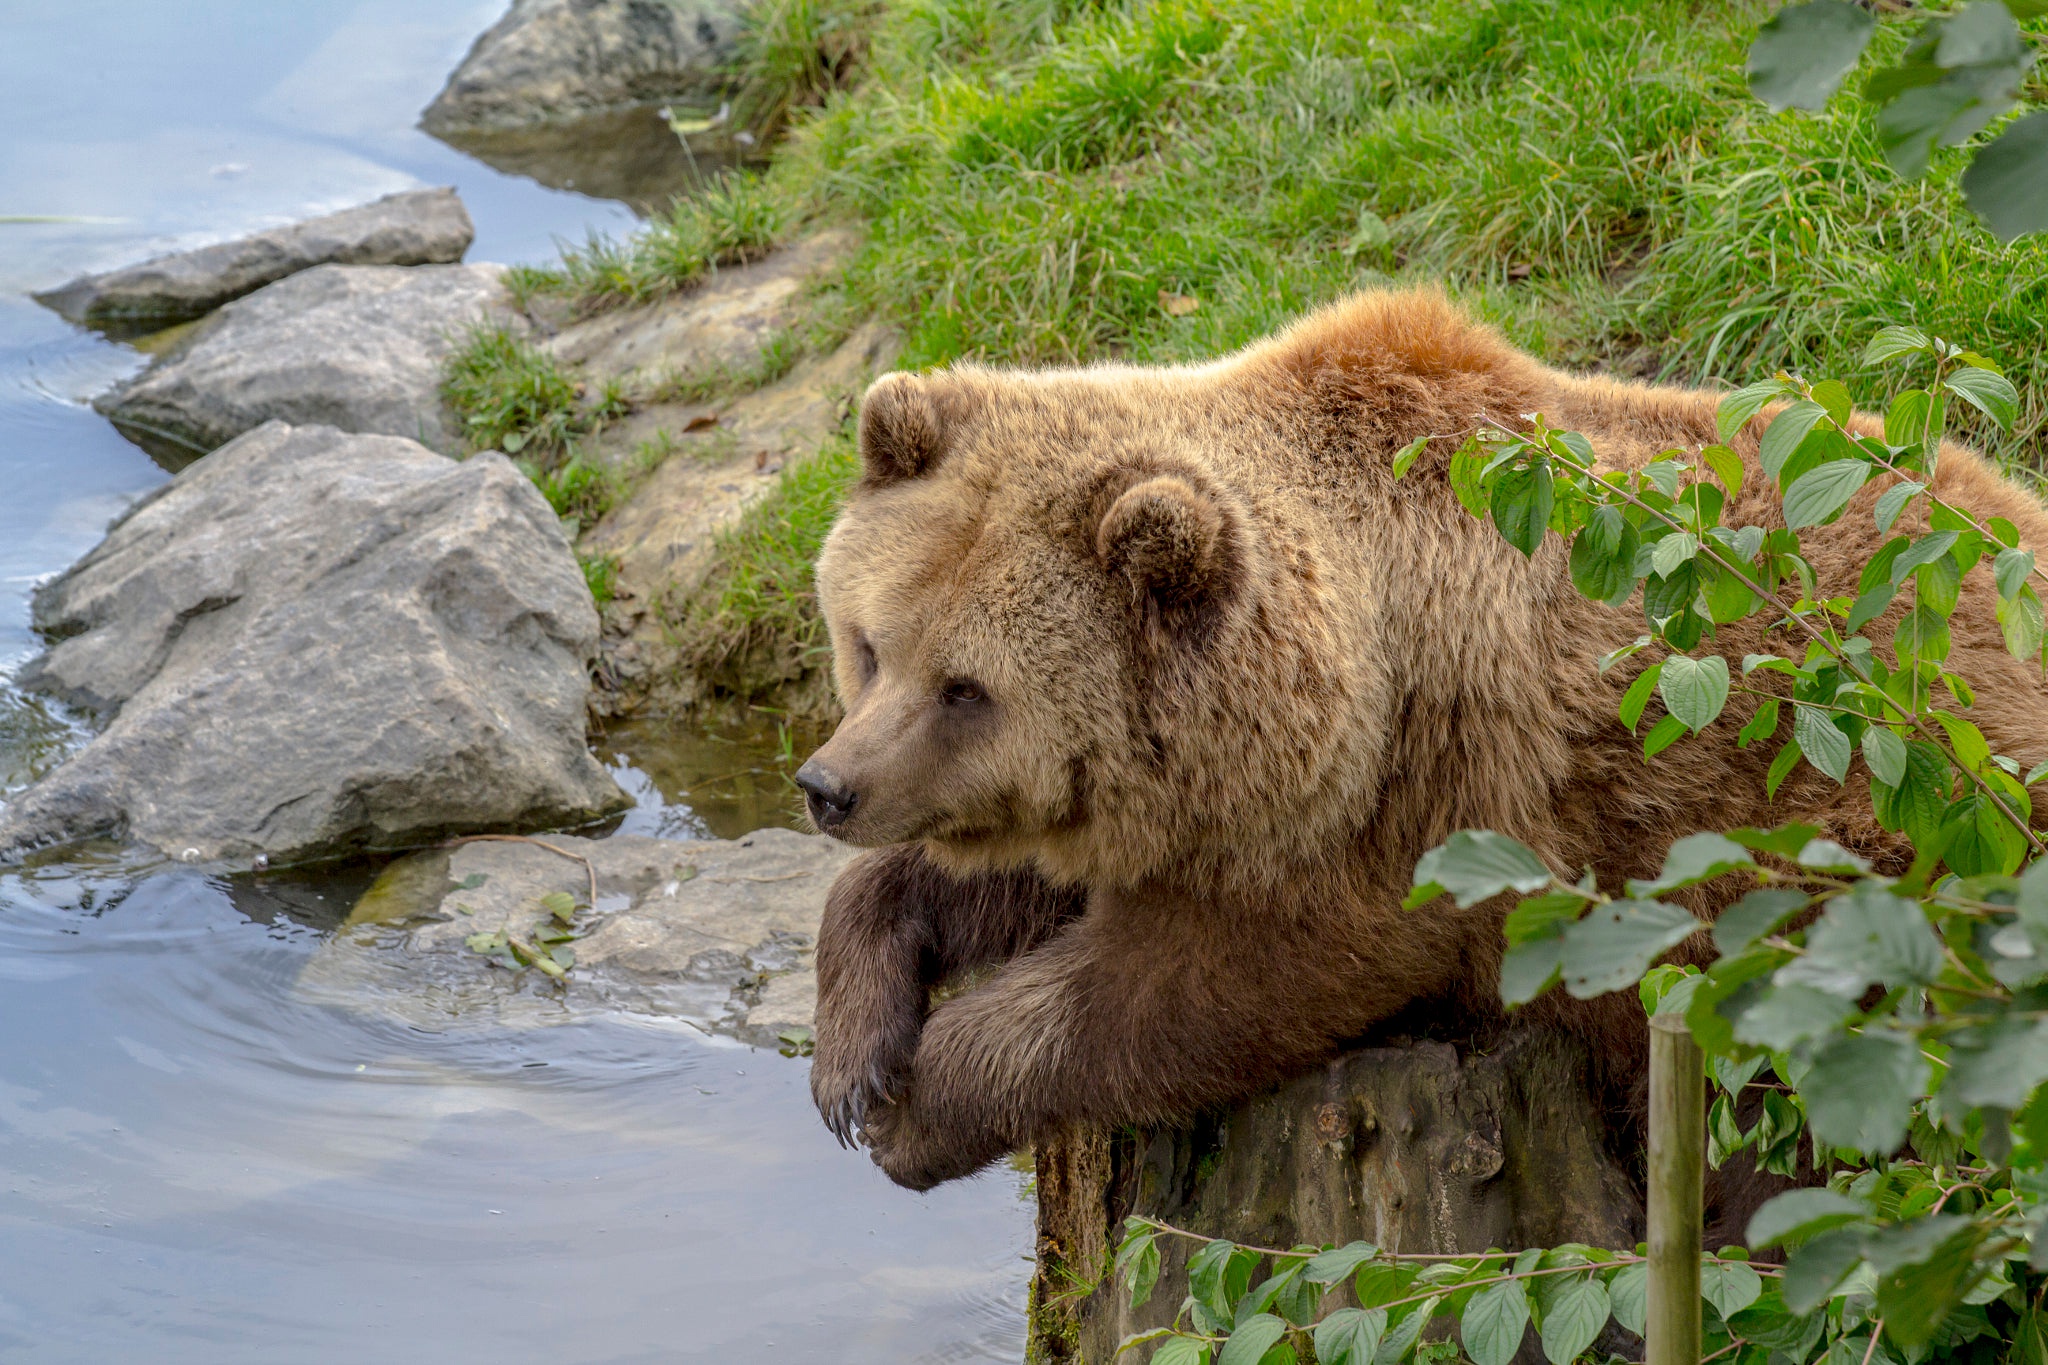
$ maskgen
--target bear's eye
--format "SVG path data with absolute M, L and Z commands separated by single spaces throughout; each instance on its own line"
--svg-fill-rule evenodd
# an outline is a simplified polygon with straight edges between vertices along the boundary
M 980 684 L 970 679 L 956 679 L 949 682 L 943 687 L 941 695 L 944 702 L 949 705 L 964 705 L 979 702 L 985 699 L 985 693 Z

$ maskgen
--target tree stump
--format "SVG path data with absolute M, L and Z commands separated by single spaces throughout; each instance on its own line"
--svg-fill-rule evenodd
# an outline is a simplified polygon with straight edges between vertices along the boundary
M 1161 1277 L 1149 1302 L 1134 1313 L 1109 1270 L 1125 1216 L 1137 1212 L 1207 1236 L 1273 1247 L 1365 1240 L 1390 1251 L 1460 1253 L 1573 1243 L 1631 1247 L 1642 1237 L 1643 1209 L 1635 1181 L 1611 1151 L 1609 1119 L 1588 1084 L 1588 1056 L 1576 1041 L 1534 1032 L 1513 1034 L 1484 1050 L 1431 1040 L 1359 1049 L 1251 1101 L 1180 1128 L 1073 1133 L 1037 1151 L 1038 1245 L 1032 1296 L 1030 1359 L 1049 1362 L 1108 1362 L 1126 1334 L 1169 1324 L 1186 1294 L 1187 1238 L 1161 1238 Z

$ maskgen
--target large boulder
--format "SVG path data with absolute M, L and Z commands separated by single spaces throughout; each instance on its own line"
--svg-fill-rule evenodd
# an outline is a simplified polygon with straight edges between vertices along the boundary
M 1188 1289 L 1189 1239 L 1162 1237 L 1160 1279 L 1147 1305 L 1133 1311 L 1125 1285 L 1107 1271 L 1127 1214 L 1141 1214 L 1202 1235 L 1268 1248 L 1365 1241 L 1393 1253 L 1451 1254 L 1581 1243 L 1626 1248 L 1642 1237 L 1642 1204 L 1632 1178 L 1610 1149 L 1610 1119 L 1589 1085 L 1584 1047 L 1552 1033 L 1528 1030 L 1465 1047 L 1427 1039 L 1359 1049 L 1244 1104 L 1187 1125 L 1073 1133 L 1037 1151 L 1039 1238 L 1031 1326 L 1033 1360 L 1106 1363 L 1127 1335 L 1170 1324 Z
M 516 127 L 672 99 L 696 99 L 713 103 L 730 81 L 726 73 L 739 27 L 733 8 L 714 0 L 515 0 L 508 13 L 479 38 L 422 116 L 421 127 L 438 137 L 465 130 Z
M 180 345 L 133 379 L 96 398 L 94 405 L 131 439 L 175 467 L 269 421 L 328 425 L 346 431 L 408 437 L 448 454 L 458 451 L 461 431 L 444 410 L 439 390 L 444 363 L 472 323 L 488 321 L 516 328 L 525 325 L 501 287 L 502 266 L 481 264 L 406 267 L 322 265 L 291 276 L 221 308 Z
M 94 324 L 146 321 L 164 325 L 192 319 L 285 277 L 322 264 L 410 266 L 459 262 L 475 236 L 472 222 L 452 187 L 399 193 L 337 213 L 105 273 L 83 276 L 34 298 L 75 322 Z
M 0 813 L 0 860 L 96 833 L 120 831 L 184 859 L 298 859 L 356 849 L 415 845 L 453 832 L 576 824 L 629 804 L 585 746 L 586 671 L 597 645 L 598 617 L 555 515 L 528 479 L 497 454 L 456 463 L 409 440 L 271 423 L 197 463 L 117 521 L 101 545 L 34 596 L 34 623 L 55 645 L 20 674 L 19 685 L 112 717 L 100 735 Z
M 763 829 L 736 840 L 673 841 L 623 835 L 597 840 L 552 835 L 537 841 L 481 841 L 413 855 L 390 866 L 358 903 L 341 931 L 309 961 L 298 983 L 308 998 L 358 1009 L 366 1002 L 420 1026 L 441 1027 L 458 1018 L 491 1025 L 560 1022 L 594 1012 L 624 1011 L 683 1020 L 699 1028 L 770 1046 L 798 1039 L 812 1025 L 816 992 L 812 955 L 827 888 L 854 851 L 833 841 L 784 829 Z M 479 936 L 508 934 L 524 946 L 548 952 L 543 935 L 571 934 L 572 965 L 561 980 L 519 965 L 507 950 L 487 954 L 470 945 Z M 566 925 L 539 902 L 556 891 L 570 896 L 578 907 Z

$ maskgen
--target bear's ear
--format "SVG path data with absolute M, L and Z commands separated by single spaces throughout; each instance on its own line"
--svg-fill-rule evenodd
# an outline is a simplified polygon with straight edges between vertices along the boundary
M 945 447 L 940 408 L 927 382 L 909 373 L 895 372 L 880 377 L 871 385 L 862 401 L 859 440 L 866 483 L 883 484 L 920 476 L 936 464 Z
M 1227 507 L 1182 475 L 1166 474 L 1146 478 L 1121 492 L 1102 519 L 1096 532 L 1096 552 L 1106 567 L 1125 573 L 1134 589 L 1148 597 L 1169 619 L 1224 597 L 1238 568 L 1233 520 Z

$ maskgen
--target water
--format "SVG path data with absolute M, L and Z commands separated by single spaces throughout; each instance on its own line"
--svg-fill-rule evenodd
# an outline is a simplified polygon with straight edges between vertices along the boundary
M 396 1011 L 311 1004 L 296 977 L 376 871 L 359 866 L 231 879 L 100 849 L 0 880 L 0 1362 L 353 1362 L 874 1361 L 1016 1359 L 1031 1210 L 1011 1171 L 913 1197 L 831 1143 L 807 1101 L 805 1065 L 655 1020 L 615 1018 L 531 1031 L 403 1026 Z M 571 183 L 645 205 L 670 188 L 638 148 L 578 177 L 571 147 L 478 149 L 521 175 L 497 171 L 414 132 L 412 120 L 499 5 L 468 0 L 213 0 L 177 7 L 144 0 L 0 1 L 0 215 L 61 215 L 72 222 L 0 224 L 0 784 L 19 788 L 84 738 L 81 722 L 7 689 L 3 678 L 39 647 L 28 627 L 28 591 L 95 544 L 108 518 L 167 475 L 86 407 L 87 397 L 143 363 L 139 352 L 68 326 L 22 297 L 75 273 L 320 212 L 417 184 L 457 184 L 480 229 L 471 260 L 544 259 L 554 238 L 630 227 L 626 206 L 554 188 Z M 640 801 L 622 827 L 641 833 L 730 835 L 793 818 L 781 757 L 812 742 L 763 722 L 702 736 L 631 724 L 604 735 L 598 751 Z

